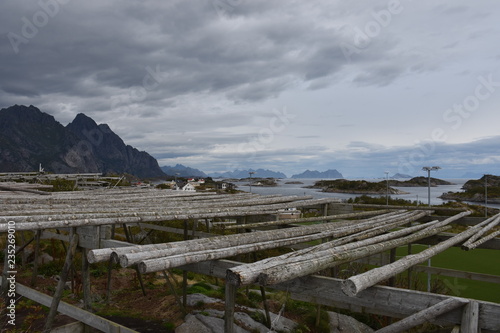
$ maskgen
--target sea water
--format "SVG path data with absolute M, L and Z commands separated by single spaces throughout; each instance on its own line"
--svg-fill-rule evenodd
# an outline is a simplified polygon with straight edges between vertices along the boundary
M 273 187 L 249 186 L 248 181 L 235 183 L 239 190 L 265 195 L 278 194 L 286 196 L 295 195 L 297 196 L 308 195 L 314 198 L 337 198 L 342 200 L 346 200 L 360 196 L 360 194 L 321 192 L 321 189 L 317 189 L 305 188 L 311 186 L 321 179 L 309 179 L 280 179 L 276 180 L 278 185 Z M 463 191 L 462 186 L 470 179 L 445 179 L 453 185 L 440 185 L 435 187 L 431 187 L 430 191 L 430 203 L 433 205 L 439 205 L 449 201 L 438 198 L 444 193 L 450 192 L 458 192 Z M 413 201 L 419 201 L 424 205 L 428 205 L 428 187 L 398 187 L 392 186 L 394 188 L 408 193 L 406 194 L 391 194 L 390 197 L 396 199 L 401 199 Z M 384 179 L 366 179 L 364 180 L 376 182 L 384 181 Z M 500 204 L 488 204 L 488 207 L 500 208 Z M 303 184 L 287 184 L 287 182 L 300 182 Z M 471 204 L 484 205 L 480 203 L 473 203 Z M 378 196 L 385 197 L 385 194 Z M 409 179 L 400 179 L 404 181 Z M 371 193 L 370 196 L 376 196 Z

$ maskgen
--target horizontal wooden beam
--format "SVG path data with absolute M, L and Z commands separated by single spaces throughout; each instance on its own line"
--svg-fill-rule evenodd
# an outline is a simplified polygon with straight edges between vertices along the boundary
M 339 279 L 310 275 L 272 286 L 271 288 L 290 292 L 292 298 L 308 302 L 345 309 L 360 313 L 369 313 L 399 318 L 404 318 L 449 298 L 450 296 L 382 286 L 374 286 L 361 292 L 355 297 L 350 297 L 343 294 L 341 286 L 343 280 Z M 500 304 L 482 301 L 478 301 L 480 309 L 479 324 L 483 333 L 492 333 L 500 331 Z M 224 260 L 219 260 L 188 265 L 179 268 L 197 273 L 224 278 L 226 273 L 227 269 L 244 264 L 239 262 Z M 462 318 L 462 312 L 459 308 L 432 320 L 431 322 L 440 325 L 460 325 Z
M 495 283 L 500 285 L 500 276 L 471 272 L 461 271 L 436 267 L 422 266 L 417 265 L 412 268 L 414 271 L 423 272 L 429 273 L 437 275 L 460 278 L 478 281 L 484 282 Z

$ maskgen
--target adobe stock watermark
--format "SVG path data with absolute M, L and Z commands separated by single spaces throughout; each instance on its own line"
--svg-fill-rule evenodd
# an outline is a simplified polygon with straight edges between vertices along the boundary
M 6 280 L 2 282 L 3 286 L 1 287 L 4 288 L 5 286 L 6 296 L 6 315 L 7 319 L 6 321 L 8 325 L 15 326 L 16 324 L 16 276 L 17 272 L 16 267 L 16 225 L 15 221 L 7 221 L 7 249 L 5 254 L 6 258 L 5 259 L 6 267 L 4 267 Z
M 217 14 L 221 19 L 229 17 L 233 12 L 234 14 L 235 9 L 243 4 L 246 0 L 212 0 L 212 5 L 217 13 Z
M 267 125 L 258 131 L 257 135 L 251 137 L 245 142 L 238 145 L 237 152 L 242 155 L 246 155 L 240 163 L 230 163 L 226 166 L 226 170 L 233 171 L 250 163 L 256 158 L 258 151 L 264 150 L 267 147 L 275 140 L 277 134 L 282 133 L 292 122 L 296 115 L 290 113 L 289 114 L 285 106 L 282 110 L 274 109 L 272 110 L 272 114 Z
M 61 6 L 68 4 L 72 0 L 39 0 L 38 2 L 39 9 L 33 15 L 28 17 L 24 16 L 20 19 L 22 23 L 18 34 L 12 31 L 7 34 L 7 37 L 15 54 L 20 53 L 20 44 L 27 44 L 38 35 L 40 29 L 46 26 L 50 20 L 60 13 Z
M 130 106 L 131 104 L 143 102 L 147 97 L 149 93 L 158 88 L 163 81 L 161 74 L 160 67 L 161 66 L 157 65 L 153 68 L 147 65 L 145 68 L 145 74 L 143 78 L 141 86 L 136 86 L 131 88 L 126 95 L 122 96 L 112 96 L 111 101 L 110 110 L 120 109 L 123 114 L 129 115 L 131 114 L 131 110 Z
M 346 60 L 350 62 L 353 55 L 358 54 L 367 49 L 371 45 L 372 41 L 380 35 L 384 29 L 388 27 L 392 22 L 394 17 L 402 13 L 404 8 L 400 0 L 389 0 L 386 7 L 387 8 L 371 12 L 371 16 L 373 19 L 368 21 L 361 27 L 357 26 L 353 28 L 354 34 L 352 43 L 343 42 L 339 44 L 339 46 Z M 408 2 L 413 0 L 404 0 Z
M 460 102 L 445 110 L 442 116 L 445 126 L 437 127 L 432 130 L 427 139 L 417 143 L 417 146 L 409 152 L 407 156 L 400 156 L 398 160 L 398 169 L 400 173 L 406 173 L 411 174 L 420 169 L 422 165 L 436 150 L 436 146 L 438 142 L 443 142 L 447 140 L 449 131 L 456 131 L 460 129 L 465 120 L 469 118 L 477 112 L 483 102 L 490 98 L 500 86 L 500 82 L 494 81 L 493 75 L 489 73 L 488 77 L 482 76 L 477 77 L 478 82 L 472 94 L 468 95 Z

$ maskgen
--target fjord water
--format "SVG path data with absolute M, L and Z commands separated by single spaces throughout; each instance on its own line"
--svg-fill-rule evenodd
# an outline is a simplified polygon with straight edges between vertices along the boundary
M 253 186 L 248 186 L 248 182 L 237 182 L 238 189 L 263 195 L 278 194 L 287 196 L 288 195 L 310 195 L 316 198 L 337 198 L 344 200 L 360 196 L 360 194 L 336 193 L 323 192 L 319 189 L 304 188 L 307 186 L 312 186 L 317 181 L 322 179 L 277 179 L 278 186 L 271 187 Z M 431 187 L 431 205 L 438 205 L 449 201 L 437 198 L 444 193 L 451 191 L 456 192 L 462 191 L 462 186 L 470 179 L 445 179 L 454 185 L 442 185 L 435 187 Z M 419 200 L 422 204 L 427 205 L 428 201 L 428 187 L 392 187 L 408 193 L 408 194 L 389 195 L 393 198 L 403 199 L 413 201 Z M 366 179 L 364 180 L 376 182 L 384 181 L 384 179 Z M 500 208 L 500 205 L 488 204 L 489 207 Z M 285 184 L 288 182 L 301 182 L 304 184 Z M 479 205 L 482 203 L 474 203 Z M 352 179 L 355 180 L 362 180 L 360 179 Z

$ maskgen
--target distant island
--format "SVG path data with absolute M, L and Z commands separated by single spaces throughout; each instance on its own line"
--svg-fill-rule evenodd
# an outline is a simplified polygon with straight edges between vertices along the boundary
M 428 185 L 428 178 L 426 177 L 421 176 L 419 177 L 415 177 L 411 179 L 406 181 L 390 180 L 388 181 L 390 186 L 405 187 L 427 187 Z M 430 179 L 430 183 L 431 187 L 435 187 L 441 185 L 454 185 L 453 183 L 443 180 L 431 177 Z
M 299 174 L 295 174 L 290 177 L 292 178 L 310 178 L 331 179 L 342 179 L 344 178 L 342 174 L 335 169 L 334 170 L 330 169 L 329 170 L 322 172 L 317 171 L 315 170 L 313 171 L 307 170 Z
M 412 176 L 405 174 L 397 173 L 390 178 L 395 179 L 401 179 L 412 178 Z
M 324 180 L 318 181 L 312 186 L 307 188 L 318 188 L 322 190 L 322 192 L 344 193 L 357 194 L 378 194 L 382 195 L 387 193 L 387 185 L 385 181 L 379 182 L 370 182 L 363 180 L 352 180 L 339 179 L 335 180 Z M 390 187 L 389 188 L 388 194 L 406 194 L 406 192 Z
M 462 188 L 465 191 L 461 192 L 448 192 L 441 195 L 440 198 L 446 200 L 466 201 L 477 202 L 485 202 L 485 182 L 487 182 L 487 187 L 488 203 L 500 203 L 500 176 L 487 175 L 476 180 L 470 180 L 465 183 Z

